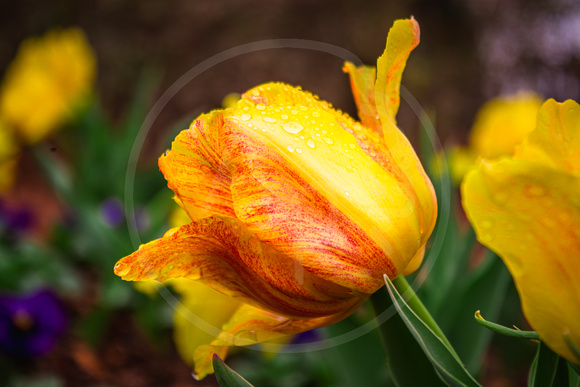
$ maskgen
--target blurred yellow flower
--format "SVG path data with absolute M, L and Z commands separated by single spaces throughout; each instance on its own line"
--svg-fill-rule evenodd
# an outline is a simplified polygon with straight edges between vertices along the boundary
M 468 171 L 475 166 L 477 159 L 493 160 L 503 156 L 512 156 L 516 145 L 521 143 L 528 134 L 534 130 L 536 123 L 536 117 L 541 104 L 541 98 L 536 94 L 529 92 L 521 92 L 515 95 L 498 97 L 486 103 L 479 111 L 475 119 L 471 132 L 468 147 L 457 147 L 450 150 L 448 163 L 451 177 L 458 184 Z
M 223 327 L 223 332 L 208 345 L 201 345 L 195 351 L 195 372 L 200 378 L 212 371 L 211 360 L 213 352 L 224 358 L 229 347 L 273 340 L 340 321 L 354 311 L 374 292 L 384 286 L 383 273 L 392 278 L 416 270 L 423 257 L 426 243 L 433 229 L 437 210 L 434 190 L 411 145 L 396 125 L 401 77 L 407 58 L 419 41 L 419 27 L 414 19 L 397 21 L 389 32 L 385 53 L 377 60 L 377 68 L 346 63 L 344 69 L 349 75 L 361 123 L 332 108 L 330 104 L 299 88 L 279 83 L 268 83 L 247 91 L 233 107 L 202 115 L 177 136 L 171 147 L 159 160 L 160 168 L 192 222 L 170 230 L 161 238 L 145 245 L 116 264 L 115 273 L 126 280 L 160 280 L 182 277 L 197 280 L 244 303 Z
M 549 99 L 540 109 L 536 129 L 517 147 L 513 156 L 492 162 L 486 161 L 467 175 L 462 185 L 463 206 L 477 234 L 479 241 L 497 253 L 504 261 L 515 281 L 520 297 L 524 314 L 541 339 L 554 351 L 573 363 L 580 364 L 580 358 L 574 353 L 566 342 L 566 335 L 576 347 L 580 346 L 580 105 L 570 99 L 562 104 Z
M 16 56 L 6 72 L 0 92 L 0 116 L 4 123 L 15 131 L 23 141 L 30 144 L 35 143 L 49 135 L 67 120 L 88 95 L 93 85 L 95 74 L 95 56 L 87 42 L 84 33 L 78 29 L 50 30 L 45 36 L 38 38 L 29 38 L 22 43 Z

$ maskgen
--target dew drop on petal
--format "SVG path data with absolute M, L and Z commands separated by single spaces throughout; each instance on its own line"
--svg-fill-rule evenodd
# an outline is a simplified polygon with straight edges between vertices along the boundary
M 298 154 L 302 153 L 302 149 L 301 148 L 297 148 L 295 149 L 296 153 L 300 153 Z
M 247 121 L 251 119 L 251 115 L 246 113 L 240 115 L 240 119 L 243 121 Z
M 303 130 L 303 126 L 299 123 L 294 121 L 291 122 L 281 123 L 282 128 L 287 132 L 292 134 L 296 134 Z
M 482 225 L 483 228 L 488 228 L 488 229 L 492 227 L 493 227 L 493 222 L 489 220 L 484 220 L 481 225 Z
M 288 115 L 287 114 L 283 114 L 279 117 L 281 117 L 281 119 L 286 120 L 288 119 Z
M 270 123 L 274 123 L 278 121 L 274 118 L 266 116 L 266 117 L 261 118 L 263 119 L 263 121 Z
M 263 110 L 265 109 L 265 105 L 264 105 L 260 103 L 256 105 L 256 109 L 259 110 Z
M 290 145 L 287 146 L 288 151 L 290 152 L 294 152 L 294 146 L 290 144 Z
M 333 144 L 333 140 L 327 137 L 322 137 L 322 138 L 326 143 L 330 145 Z
M 314 139 L 313 141 L 310 137 L 307 141 L 307 144 L 309 147 L 314 149 L 315 148 L 315 144 Z

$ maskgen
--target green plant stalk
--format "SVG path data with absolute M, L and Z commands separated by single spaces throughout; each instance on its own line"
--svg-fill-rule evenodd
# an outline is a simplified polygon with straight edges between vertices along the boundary
M 383 322 L 379 325 L 379 332 L 386 357 L 386 361 L 389 372 L 396 385 L 400 387 L 408 387 L 425 385 L 432 386 L 443 386 L 447 385 L 443 382 L 431 363 L 397 312 L 395 312 Z M 370 300 L 377 317 L 389 309 L 395 311 L 394 305 L 385 287 L 381 288 L 370 297 Z
M 405 300 L 409 306 L 426 325 L 439 337 L 452 353 L 458 357 L 451 344 L 437 324 L 427 309 L 418 297 L 407 281 L 404 276 L 400 275 L 392 281 L 394 286 Z

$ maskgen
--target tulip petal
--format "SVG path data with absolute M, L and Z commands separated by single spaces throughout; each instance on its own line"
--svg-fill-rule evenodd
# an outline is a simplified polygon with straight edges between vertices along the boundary
M 233 206 L 230 189 L 231 179 L 228 171 L 221 158 L 224 151 L 219 145 L 223 138 L 219 128 L 223 128 L 222 115 L 208 114 L 202 116 L 191 125 L 190 129 L 182 131 L 172 143 L 172 150 L 159 158 L 159 167 L 167 180 L 169 188 L 176 194 L 178 204 L 186 211 L 190 218 L 194 220 L 213 215 L 234 216 Z
M 352 62 L 346 62 L 342 70 L 349 74 L 353 95 L 357 106 L 359 119 L 364 126 L 372 130 L 377 134 L 382 136 L 382 128 L 375 102 L 375 94 L 376 68 L 369 66 L 362 66 L 356 67 Z
M 521 299 L 524 313 L 532 326 L 551 349 L 567 359 L 579 365 L 580 359 L 573 354 L 564 341 L 564 333 L 568 331 L 573 342 L 580 343 L 580 239 L 580 178 L 542 165 L 520 160 L 503 160 L 498 162 L 486 164 L 468 174 L 462 186 L 463 205 L 480 241 L 502 257 L 514 279 Z
M 313 275 L 285 255 L 257 239 L 242 222 L 236 219 L 215 216 L 197 221 L 168 231 L 164 237 L 141 246 L 139 250 L 119 261 L 115 267 L 115 273 L 125 280 L 133 281 L 152 280 L 164 281 L 170 278 L 183 277 L 201 281 L 205 284 L 229 296 L 238 297 L 243 301 L 287 316 L 308 317 L 328 316 L 351 307 L 365 297 Z
M 223 359 L 227 354 L 229 346 L 246 346 L 258 343 L 271 342 L 283 337 L 330 325 L 343 319 L 361 305 L 362 301 L 346 310 L 330 316 L 318 318 L 294 320 L 258 309 L 246 304 L 240 307 L 228 323 L 224 325 L 222 333 L 211 344 L 198 347 L 194 356 L 196 377 L 200 379 L 214 371 L 210 361 L 215 352 Z M 274 351 L 279 345 L 272 344 Z M 267 350 L 268 346 L 261 346 Z
M 418 209 L 417 214 L 421 230 L 421 246 L 424 246 L 434 227 L 437 213 L 435 192 L 432 185 L 410 143 L 403 133 L 397 128 L 396 117 L 400 102 L 400 87 L 402 74 L 411 51 L 419 44 L 420 36 L 419 24 L 412 18 L 403 20 L 397 20 L 389 32 L 385 52 L 377 59 L 377 77 L 375 85 L 375 100 L 383 131 L 383 143 L 390 152 L 390 156 L 387 160 L 398 167 L 403 172 L 404 181 L 409 188 L 408 197 L 413 203 L 414 208 Z
M 384 53 L 377 59 L 377 78 L 375 88 L 375 97 L 377 109 L 384 126 L 388 120 L 396 126 L 396 116 L 400 102 L 400 86 L 402 75 L 408 58 L 412 50 L 419 44 L 420 38 L 420 32 L 419 25 L 412 17 L 411 19 L 397 20 L 389 32 L 387 39 L 387 44 Z
M 539 163 L 580 176 L 580 129 L 580 105 L 572 100 L 568 100 L 563 103 L 558 103 L 551 98 L 542 105 L 538 114 L 537 128 L 516 151 L 515 158 Z
M 224 295 L 197 281 L 181 278 L 167 281 L 181 296 L 180 302 L 177 306 L 174 316 L 174 340 L 177 349 L 182 358 L 188 365 L 193 366 L 194 362 L 194 354 L 197 347 L 211 344 L 220 333 L 223 325 L 228 322 L 243 303 L 237 299 Z

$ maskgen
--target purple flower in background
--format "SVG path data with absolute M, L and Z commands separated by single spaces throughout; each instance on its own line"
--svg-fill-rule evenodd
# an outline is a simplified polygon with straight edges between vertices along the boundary
M 30 230 L 31 230 L 34 224 L 34 217 L 32 212 L 29 208 L 23 207 L 18 207 L 8 204 L 1 199 L 0 200 L 0 229 L 11 235 L 19 235 L 24 234 Z
M 25 358 L 43 355 L 53 348 L 57 340 L 65 330 L 67 325 L 67 319 L 63 305 L 53 292 L 43 289 L 24 295 L 0 295 L 0 351 L 18 358 Z
M 115 198 L 109 198 L 102 203 L 100 210 L 103 221 L 107 224 L 112 227 L 116 227 L 123 222 L 125 216 L 123 208 L 122 203 L 119 199 Z

